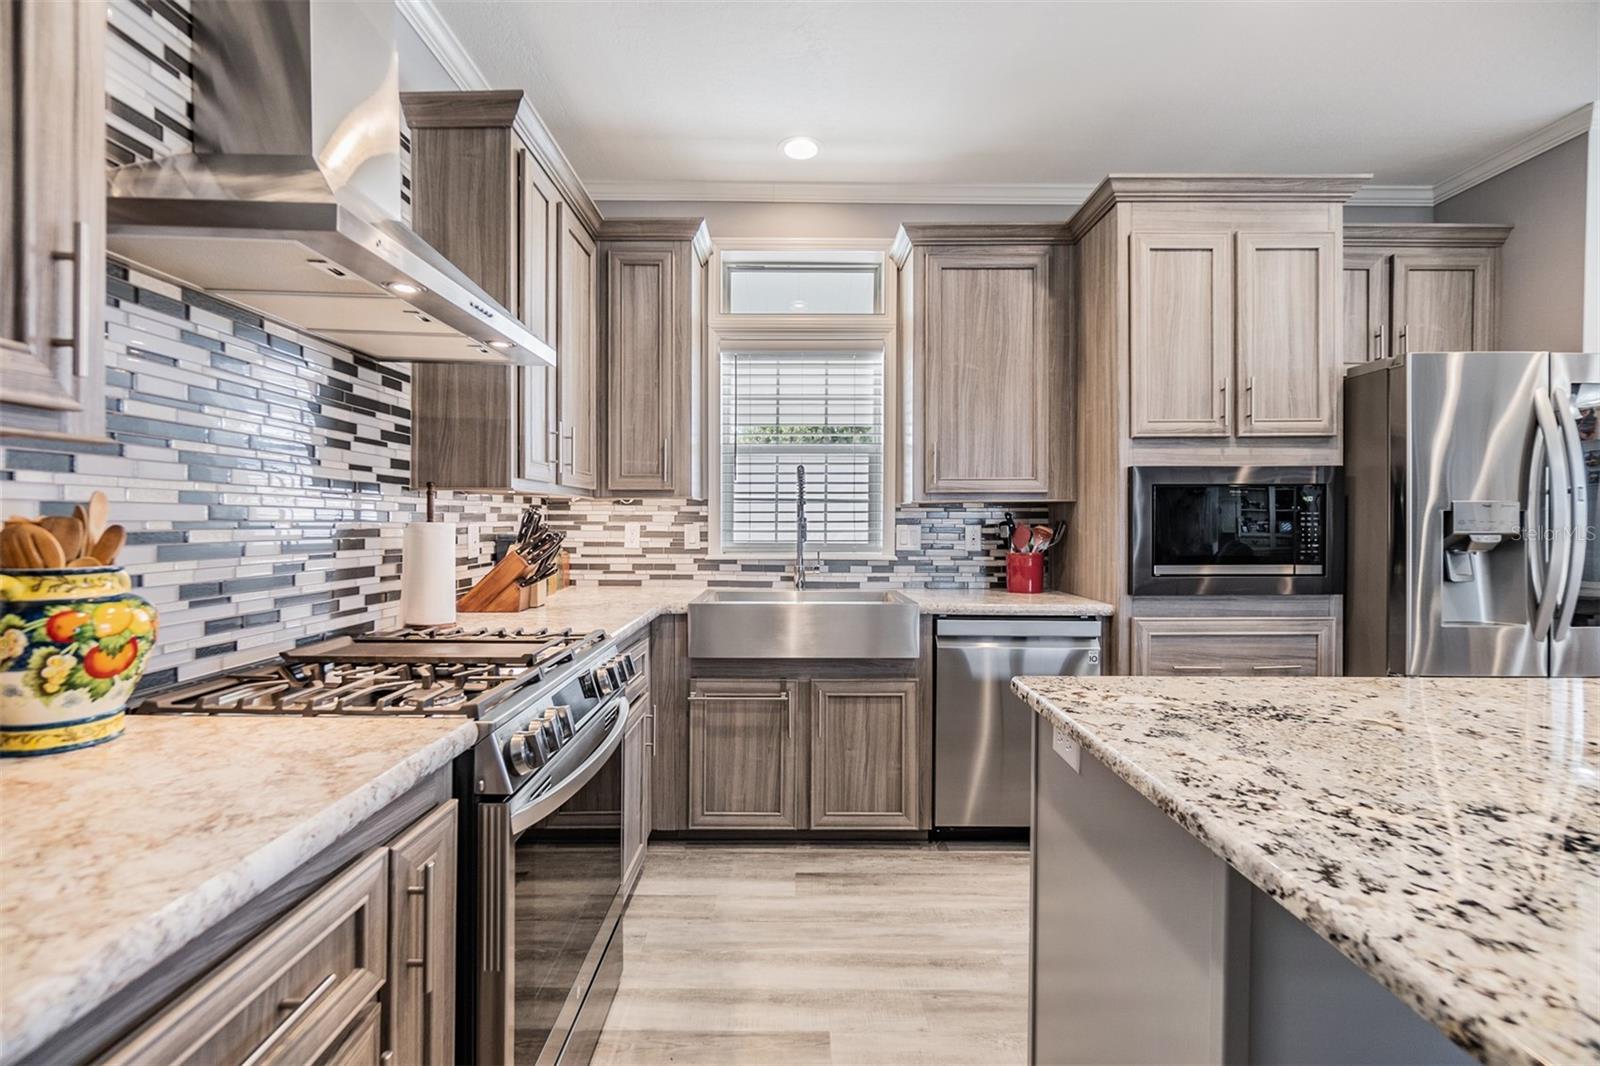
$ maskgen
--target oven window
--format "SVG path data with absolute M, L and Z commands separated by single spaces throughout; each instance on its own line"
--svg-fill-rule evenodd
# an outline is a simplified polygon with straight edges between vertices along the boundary
M 524 833 L 515 843 L 515 917 L 514 1062 L 535 1063 L 559 1023 L 562 1041 L 585 992 L 590 973 L 584 968 L 621 886 L 622 849 L 621 844 L 622 773 L 620 747 L 589 783 L 556 812 Z
M 1163 484 L 1153 486 L 1151 543 L 1152 565 L 1157 568 L 1198 566 L 1219 567 L 1275 565 L 1292 566 L 1296 561 L 1296 510 L 1301 487 L 1288 485 L 1189 485 Z

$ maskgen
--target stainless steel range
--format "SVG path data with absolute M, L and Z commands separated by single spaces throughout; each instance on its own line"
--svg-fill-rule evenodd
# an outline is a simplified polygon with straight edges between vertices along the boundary
M 154 696 L 138 708 L 139 713 L 462 716 L 479 722 L 480 738 L 457 777 L 463 807 L 461 921 L 461 964 L 463 1009 L 458 1012 L 458 1057 L 462 1062 L 546 1064 L 586 1062 L 610 1005 L 622 965 L 622 938 L 614 935 L 623 908 L 620 749 L 635 691 L 647 685 L 639 664 L 602 631 L 582 633 L 513 627 L 450 627 L 399 630 L 338 638 L 287 652 L 276 662 L 229 673 Z

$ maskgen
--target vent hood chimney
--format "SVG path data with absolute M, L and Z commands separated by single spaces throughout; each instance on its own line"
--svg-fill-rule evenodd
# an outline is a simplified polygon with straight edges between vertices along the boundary
M 400 110 L 394 3 L 369 0 L 195 0 L 194 153 L 114 169 L 108 195 L 108 248 L 115 254 L 380 360 L 555 364 L 555 351 L 401 221 Z

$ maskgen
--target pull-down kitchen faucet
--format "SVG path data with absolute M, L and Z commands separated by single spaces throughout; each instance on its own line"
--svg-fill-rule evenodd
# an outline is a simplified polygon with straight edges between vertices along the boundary
M 796 555 L 794 569 L 795 586 L 797 590 L 804 590 L 808 573 L 820 573 L 822 569 L 819 549 L 817 566 L 809 570 L 804 563 L 804 553 L 807 536 L 807 520 L 805 512 L 805 467 L 797 464 L 796 471 L 797 490 L 796 511 Z

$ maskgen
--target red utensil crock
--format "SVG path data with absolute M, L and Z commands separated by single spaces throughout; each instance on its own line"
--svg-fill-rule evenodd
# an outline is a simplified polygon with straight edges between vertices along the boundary
M 1031 594 L 1044 592 L 1044 565 L 1045 555 L 1041 553 L 1026 553 L 1008 552 L 1006 558 L 1006 587 L 1008 592 Z

